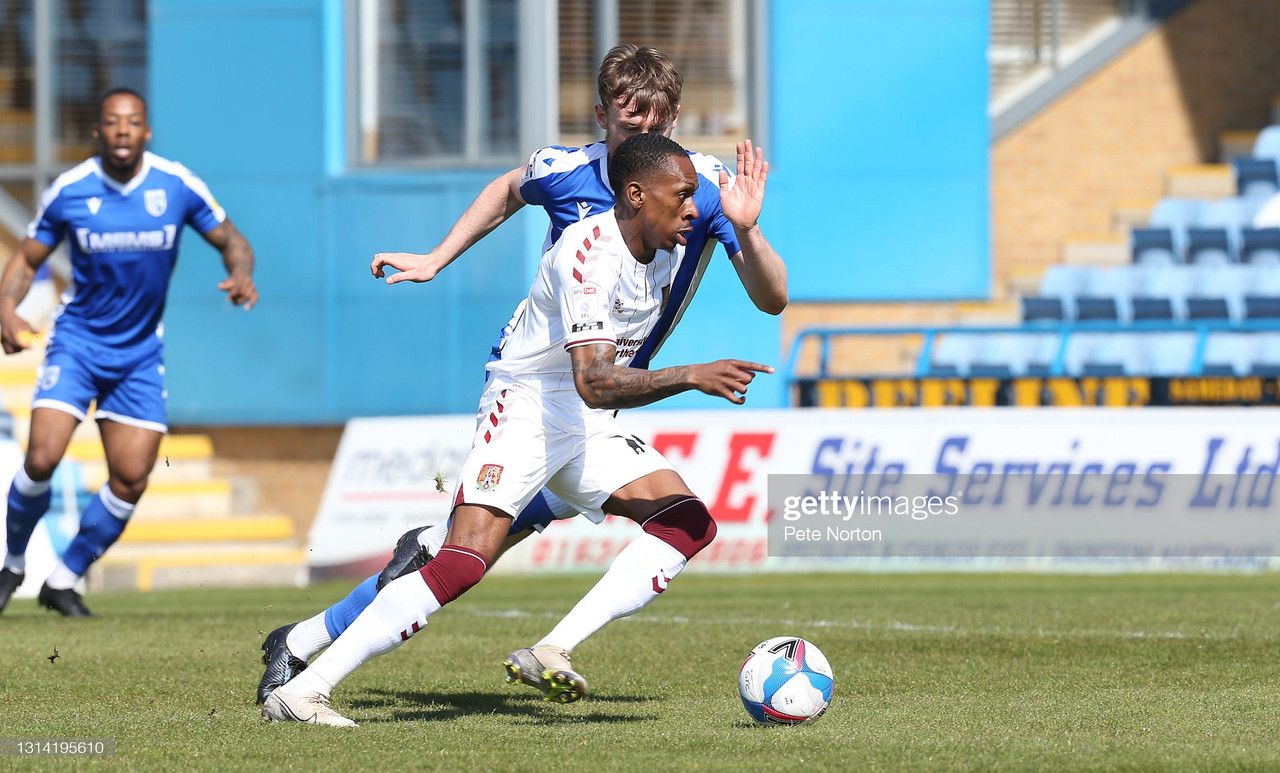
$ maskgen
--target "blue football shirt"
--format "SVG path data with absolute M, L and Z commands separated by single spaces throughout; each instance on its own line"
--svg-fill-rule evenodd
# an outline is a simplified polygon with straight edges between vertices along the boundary
M 146 151 L 138 174 L 126 184 L 106 176 L 97 157 L 91 158 L 58 177 L 43 195 L 40 208 L 28 229 L 28 236 L 52 248 L 65 239 L 69 242 L 73 279 L 54 318 L 55 335 L 82 338 L 110 347 L 130 347 L 151 341 L 159 347 L 159 330 L 184 224 L 189 224 L 204 235 L 227 217 L 203 181 L 182 165 Z

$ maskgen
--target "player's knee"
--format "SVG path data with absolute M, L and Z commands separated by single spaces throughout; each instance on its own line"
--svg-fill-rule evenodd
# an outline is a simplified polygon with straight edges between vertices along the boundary
M 29 450 L 24 463 L 24 468 L 29 478 L 35 482 L 44 482 L 50 480 L 55 469 L 61 460 L 60 456 L 47 452 L 43 449 L 34 447 Z
M 717 525 L 703 502 L 695 497 L 690 497 L 671 504 L 646 520 L 642 527 L 645 532 L 669 544 L 685 556 L 690 559 L 714 540 L 717 532 Z
M 478 552 L 458 545 L 445 545 L 420 571 L 421 575 L 438 602 L 443 606 L 458 597 L 481 580 L 487 568 L 487 563 Z

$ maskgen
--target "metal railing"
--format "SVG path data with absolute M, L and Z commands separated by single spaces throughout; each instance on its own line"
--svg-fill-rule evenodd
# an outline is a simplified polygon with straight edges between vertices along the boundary
M 1280 332 L 1280 319 L 1263 319 L 1238 322 L 1222 319 L 1206 319 L 1180 322 L 1146 320 L 1125 324 L 1106 321 L 1092 321 L 1058 324 L 1032 324 L 1012 326 L 944 326 L 864 327 L 813 327 L 799 331 L 793 342 L 784 375 L 790 386 L 801 380 L 832 378 L 832 344 L 834 338 L 848 336 L 923 336 L 923 342 L 916 363 L 914 377 L 928 377 L 933 367 L 933 355 L 937 336 L 949 334 L 972 334 L 1055 335 L 1059 338 L 1054 356 L 1049 365 L 1049 376 L 1066 376 L 1065 359 L 1070 335 L 1077 333 L 1123 333 L 1128 334 L 1195 333 L 1197 337 L 1188 371 L 1180 375 L 1194 376 L 1203 374 L 1204 358 L 1209 335 L 1214 332 L 1249 333 Z M 797 366 L 806 341 L 817 338 L 819 349 L 818 373 L 797 375 Z M 840 377 L 852 375 L 841 373 Z

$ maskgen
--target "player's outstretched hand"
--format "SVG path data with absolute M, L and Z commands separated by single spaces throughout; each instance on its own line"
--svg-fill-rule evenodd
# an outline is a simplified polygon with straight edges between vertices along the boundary
M 0 320 L 0 344 L 6 354 L 12 354 L 29 348 L 36 334 L 28 322 L 15 314 L 8 319 Z
M 398 253 L 377 253 L 370 266 L 374 278 L 385 278 L 387 284 L 394 284 L 405 281 L 427 282 L 433 279 L 443 267 L 431 254 Z M 384 270 L 387 266 L 398 272 L 387 276 Z
M 250 309 L 258 302 L 258 293 L 251 276 L 240 273 L 233 273 L 218 284 L 218 289 L 226 292 L 228 301 L 237 306 L 243 306 L 246 311 Z
M 748 385 L 754 378 L 756 373 L 775 373 L 773 366 L 738 360 L 728 359 L 694 366 L 695 382 L 699 391 L 714 396 L 718 396 L 740 405 L 744 403 Z
M 763 158 L 763 149 L 754 148 L 750 139 L 738 143 L 736 149 L 737 175 L 731 188 L 727 172 L 722 169 L 719 180 L 722 210 L 732 224 L 740 229 L 749 229 L 755 226 L 762 210 L 769 165 Z

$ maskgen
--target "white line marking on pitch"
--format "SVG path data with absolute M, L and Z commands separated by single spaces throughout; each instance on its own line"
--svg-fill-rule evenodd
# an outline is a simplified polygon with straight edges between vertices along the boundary
M 871 623 L 858 621 L 773 619 L 765 618 L 725 619 L 721 620 L 644 614 L 621 619 L 637 623 L 680 624 L 688 623 L 732 625 L 766 625 L 778 627 L 845 628 L 867 630 L 884 630 L 910 632 L 941 633 L 957 635 L 1031 635 L 1048 638 L 1061 637 L 1095 637 L 1173 639 L 1239 639 L 1239 634 L 1223 634 L 1207 632 L 1189 633 L 1178 631 L 1151 632 L 1086 629 L 1063 631 L 1044 629 L 1025 630 L 1007 629 L 967 629 L 950 626 L 924 625 L 901 622 Z M 496 610 L 468 609 L 466 613 L 479 617 L 560 619 L 562 614 L 547 612 L 537 614 L 524 610 Z

